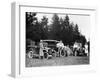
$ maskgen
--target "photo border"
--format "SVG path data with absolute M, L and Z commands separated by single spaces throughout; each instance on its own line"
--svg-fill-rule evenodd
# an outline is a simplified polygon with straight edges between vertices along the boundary
M 39 6 L 33 6 L 28 4 L 22 5 L 24 4 L 14 3 L 16 2 L 12 3 L 12 8 L 13 6 L 12 10 L 12 14 L 15 16 L 11 19 L 13 20 L 11 21 L 15 23 L 12 23 L 12 27 L 15 27 L 14 31 L 15 29 L 15 32 L 13 32 L 15 35 L 14 40 L 15 38 L 15 42 L 12 42 L 12 44 L 16 44 L 12 46 L 15 47 L 15 51 L 11 51 L 14 52 L 12 54 L 12 58 L 13 62 L 11 62 L 12 64 L 12 71 L 11 71 L 13 76 L 15 77 L 19 77 L 24 76 L 22 73 L 21 75 L 21 52 L 20 47 L 21 43 L 20 38 L 21 40 L 21 25 L 19 24 L 21 24 L 20 20 L 21 22 L 20 17 L 21 19 L 20 15 L 21 17 L 20 11 L 21 13 L 21 9 L 19 9 L 23 6 L 31 7 L 35 7 L 50 8 L 63 9 L 67 9 L 82 10 L 87 10 L 88 11 L 89 10 L 94 12 L 92 13 L 95 19 L 95 13 L 96 9 L 91 8 L 93 9 L 76 8 L 69 8 L 57 7 L 53 7 Z M 47 67 L 47 69 L 44 65 L 43 69 L 42 67 L 36 69 L 39 70 L 40 70 L 40 71 L 37 72 L 39 73 L 41 70 L 42 69 L 45 70 L 45 68 L 47 70 L 49 68 L 49 69 L 54 67 L 49 66 L 51 67 Z M 76 65 L 74 66 L 72 65 L 70 66 L 68 66 L 68 67 L 72 68 L 70 67 L 73 66 L 71 67 L 76 67 Z M 28 77 L 29 76 L 31 75 L 32 76 L 31 74 L 32 74 L 34 73 L 32 71 L 30 75 L 29 73 Z M 56 67 L 59 68 L 56 66 L 53 68 L 56 69 Z M 62 68 L 60 65 L 60 70 Z M 81 68 L 81 65 L 77 65 L 80 66 Z M 66 67 L 65 65 L 63 68 Z M 94 70 L 94 69 L 95 68 L 91 69 Z M 89 70 L 84 70 L 87 71 Z M 71 72 L 73 72 L 72 70 Z M 26 77 L 27 75 L 25 75 Z

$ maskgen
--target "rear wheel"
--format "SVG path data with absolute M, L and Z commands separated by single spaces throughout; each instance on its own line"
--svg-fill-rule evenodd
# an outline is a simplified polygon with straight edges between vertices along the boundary
M 64 50 L 62 50 L 60 55 L 61 57 L 65 57 L 65 53 Z
M 44 53 L 44 58 L 48 59 L 48 53 Z

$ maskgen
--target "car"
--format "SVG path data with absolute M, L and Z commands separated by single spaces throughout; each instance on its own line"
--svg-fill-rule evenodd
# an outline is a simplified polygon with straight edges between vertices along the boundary
M 42 40 L 44 47 L 45 47 L 43 51 L 44 53 L 44 58 L 48 58 L 46 59 L 50 58 L 58 56 L 57 55 L 58 50 L 56 46 L 57 42 L 58 43 L 60 42 L 56 40 Z
M 59 43 L 61 42 L 57 40 L 39 40 L 42 41 L 43 45 L 43 54 L 44 52 L 43 58 L 50 59 L 48 58 L 59 57 L 64 57 L 70 55 L 69 52 L 69 48 L 67 48 L 64 44 L 61 52 L 60 54 L 58 47 L 57 46 L 58 42 Z M 39 52 L 40 48 L 39 43 L 41 42 L 38 42 L 38 45 L 30 45 L 28 46 L 30 50 L 28 50 L 28 54 L 27 52 L 29 58 L 40 58 L 41 57 Z
M 44 55 L 43 58 L 47 58 L 47 59 L 51 57 L 56 57 L 58 55 L 56 55 L 58 51 L 57 46 L 56 48 L 56 44 L 60 41 L 54 40 L 43 40 L 42 39 L 43 43 L 44 50 L 43 48 Z M 41 42 L 38 42 L 38 45 L 33 44 L 35 45 L 31 44 L 27 46 L 28 48 L 27 53 L 26 54 L 28 58 L 40 58 L 40 56 L 39 52 L 40 48 L 39 43 Z M 41 40 L 40 40 L 40 41 L 41 41 Z

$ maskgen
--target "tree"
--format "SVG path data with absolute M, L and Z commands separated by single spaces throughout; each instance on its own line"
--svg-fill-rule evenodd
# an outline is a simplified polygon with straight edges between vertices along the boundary
M 84 35 L 80 35 L 79 41 L 82 43 L 83 47 L 84 47 L 84 46 L 87 41 Z
M 26 12 L 26 38 L 32 39 L 33 35 L 32 37 L 33 34 L 32 33 L 35 27 L 37 21 L 36 14 L 37 13 L 30 12 Z
M 34 26 L 37 20 L 36 16 L 35 18 L 36 14 L 37 13 L 27 12 L 26 13 L 26 28 L 28 28 L 32 26 L 33 24 Z
M 48 18 L 45 17 L 47 16 L 43 16 L 43 18 L 42 18 L 40 23 L 40 27 L 39 32 L 40 30 L 41 39 L 48 39 Z
M 59 19 L 61 30 L 65 29 L 64 28 L 64 19 L 62 17 Z
M 52 23 L 51 28 L 52 26 L 51 30 L 52 28 L 51 32 L 52 36 L 53 39 L 57 39 L 58 41 L 60 34 L 60 29 L 61 31 L 60 25 L 59 16 L 56 14 L 54 14 L 52 18 Z
M 70 24 L 69 20 L 69 16 L 67 14 L 64 19 L 60 19 L 60 20 L 62 24 L 61 25 L 62 30 L 61 33 L 61 37 L 62 41 L 66 44 L 70 43 L 71 39 L 70 38 L 71 32 L 70 31 L 70 27 L 69 22 Z M 62 27 L 63 27 L 63 28 L 62 29 Z
M 82 46 L 84 46 L 87 41 L 86 40 L 85 36 L 80 33 L 79 30 L 78 24 L 76 24 L 74 28 L 74 35 L 73 33 L 74 37 L 73 35 L 74 39 L 74 43 L 76 41 L 82 43 Z
M 73 32 L 74 42 L 79 40 L 80 36 L 80 34 L 78 24 L 76 24 L 73 28 Z
M 84 45 L 86 43 L 86 39 L 85 36 L 80 33 L 78 24 L 74 24 L 73 22 L 70 22 L 70 19 L 68 15 L 64 15 L 66 16 L 64 18 L 60 17 L 56 14 L 53 15 L 51 24 L 48 24 L 48 18 L 45 16 L 43 16 L 43 17 L 39 22 L 36 16 L 37 14 L 38 13 L 30 12 L 26 12 L 26 38 L 29 39 L 30 39 L 37 42 L 41 40 L 39 39 L 52 39 L 61 40 L 65 43 L 64 44 L 68 45 L 67 44 L 71 45 L 76 41 L 80 42 Z
M 45 17 L 47 16 L 43 16 L 42 20 L 41 18 L 41 23 L 43 28 L 46 28 L 48 23 L 48 18 Z
M 80 35 L 78 24 L 76 24 L 74 30 L 76 35 Z
M 69 16 L 67 14 L 64 19 L 64 24 L 66 29 L 67 28 L 69 27 L 69 22 L 70 24 L 69 20 Z
M 34 41 L 39 41 L 41 37 L 40 34 L 39 29 L 39 25 L 40 25 L 36 16 L 36 13 L 32 12 L 26 12 L 26 38 L 29 39 L 33 40 Z

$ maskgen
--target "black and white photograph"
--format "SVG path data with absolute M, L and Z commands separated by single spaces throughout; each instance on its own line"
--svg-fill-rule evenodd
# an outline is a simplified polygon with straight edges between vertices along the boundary
M 25 44 L 26 46 L 25 53 L 26 51 L 25 58 L 25 66 L 28 67 L 34 67 L 51 66 L 55 66 L 80 65 L 86 65 L 90 64 L 90 54 L 91 56 L 90 49 L 90 15 L 86 14 L 76 14 L 58 13 L 38 12 L 34 12 L 35 11 L 31 12 L 25 12 L 25 28 L 26 26 L 25 35 L 26 40 Z

